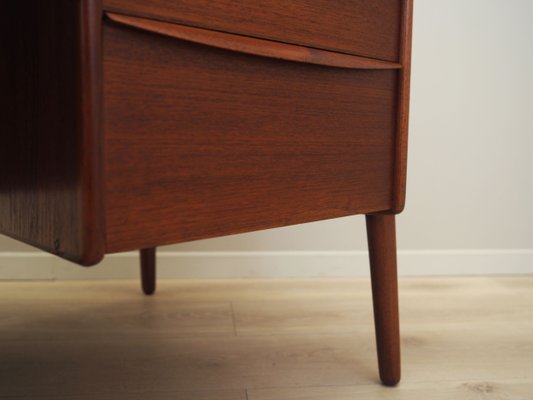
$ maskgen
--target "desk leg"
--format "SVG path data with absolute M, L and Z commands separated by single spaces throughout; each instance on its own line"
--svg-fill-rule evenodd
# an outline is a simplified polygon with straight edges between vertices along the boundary
M 380 377 L 383 383 L 388 386 L 394 386 L 399 382 L 401 374 L 398 299 L 396 251 L 395 215 L 367 215 L 366 219 L 371 273 L 374 313 L 377 348 Z
M 144 294 L 148 295 L 152 295 L 155 291 L 156 285 L 156 248 L 140 249 L 141 280 L 142 287 Z

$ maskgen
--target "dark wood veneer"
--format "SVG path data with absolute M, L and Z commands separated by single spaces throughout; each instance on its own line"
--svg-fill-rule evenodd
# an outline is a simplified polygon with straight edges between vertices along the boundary
M 2 141 L 0 148 L 0 232 L 86 266 L 102 260 L 105 251 L 101 176 L 101 64 L 101 4 L 97 1 L 67 0 L 52 0 L 35 2 L 7 1 L 2 5 L 0 58 Z
M 395 215 L 367 215 L 366 220 L 369 254 L 371 275 L 376 339 L 380 377 L 383 383 L 390 386 L 396 385 L 401 379 L 399 319 L 396 250 Z
M 396 110 L 397 72 L 338 69 L 245 55 L 181 41 L 106 23 L 104 29 L 105 113 L 106 152 L 105 161 L 107 240 L 109 252 L 121 251 L 362 213 L 391 209 L 391 200 Z
M 7 1 L 2 17 L 2 111 L 5 133 L 0 155 L 0 230 L 6 234 L 86 266 L 100 261 L 103 253 L 202 238 L 359 213 L 399 213 L 404 207 L 405 193 L 412 0 L 359 0 L 335 2 L 335 7 L 327 7 L 323 1 L 303 0 L 289 4 L 275 0 L 244 3 L 240 0 L 223 0 L 210 8 L 205 0 L 105 1 L 105 7 L 144 17 L 112 16 L 118 22 L 135 26 L 139 30 L 107 24 L 104 40 L 112 50 L 102 57 L 101 42 L 103 10 L 99 0 L 50 0 L 26 9 L 22 2 Z M 335 45 L 319 45 L 321 40 L 346 40 L 347 36 L 370 48 L 383 49 L 382 38 L 392 36 L 398 63 L 333 52 Z M 229 34 L 146 19 L 152 17 L 175 21 L 177 10 L 187 24 L 202 18 L 201 26 L 216 28 L 220 20 L 232 26 Z M 253 28 L 285 36 L 278 43 L 265 40 L 271 36 L 246 31 Z M 106 102 L 101 102 L 103 57 L 106 66 Z M 305 41 L 325 50 L 296 45 Z M 310 22 L 315 20 L 322 22 L 320 31 Z M 365 20 L 355 27 L 344 22 Z M 296 41 L 295 31 L 308 39 Z M 277 30 L 277 24 L 287 25 L 287 30 Z M 222 14 L 237 7 L 238 13 Z M 106 107 L 106 119 L 102 117 L 101 108 Z
M 398 102 L 397 106 L 398 112 L 398 116 L 396 140 L 395 169 L 393 195 L 393 202 L 392 213 L 397 214 L 402 212 L 405 206 L 406 190 L 407 164 L 407 146 L 409 119 L 410 80 L 411 72 L 411 52 L 412 28 L 413 0 L 404 0 L 402 6 L 402 22 L 400 48 L 400 62 L 402 67 L 399 73 Z
M 400 17 L 402 0 L 394 0 L 251 0 L 104 0 L 104 8 L 109 11 L 178 23 L 215 30 L 336 51 L 394 62 L 399 61 L 399 41 L 401 22 Z
M 324 50 L 260 39 L 177 24 L 107 12 L 106 17 L 115 22 L 122 25 L 190 42 L 207 45 L 228 50 L 272 58 L 341 68 L 362 69 L 401 69 L 401 64 Z

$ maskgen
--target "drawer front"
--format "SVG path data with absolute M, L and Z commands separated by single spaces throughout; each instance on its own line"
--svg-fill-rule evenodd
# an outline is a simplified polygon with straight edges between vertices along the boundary
M 391 209 L 398 70 L 360 70 L 328 67 L 242 54 L 117 26 L 108 21 L 104 27 L 104 108 L 106 214 L 108 252 L 115 252 L 362 213 Z
M 104 9 L 131 15 L 142 16 L 194 26 L 319 48 L 390 61 L 399 61 L 400 20 L 402 0 L 215 0 L 104 0 Z

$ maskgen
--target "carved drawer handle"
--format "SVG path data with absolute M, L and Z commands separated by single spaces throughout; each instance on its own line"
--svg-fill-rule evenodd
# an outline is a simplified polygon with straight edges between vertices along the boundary
M 107 12 L 106 16 L 112 21 L 118 24 L 166 36 L 200 44 L 237 52 L 272 58 L 320 65 L 332 67 L 354 69 L 370 69 L 374 70 L 387 69 L 401 69 L 401 65 L 396 63 L 340 53 L 262 39 L 193 27 L 171 23 Z

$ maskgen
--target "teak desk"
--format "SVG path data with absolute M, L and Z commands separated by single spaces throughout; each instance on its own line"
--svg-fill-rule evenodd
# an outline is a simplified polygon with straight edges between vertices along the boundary
M 43 0 L 33 2 L 9 0 L 2 5 L 1 89 L 2 131 L 0 162 L 0 232 L 82 265 L 96 265 L 105 254 L 141 249 L 144 291 L 152 294 L 155 288 L 155 246 L 358 214 L 366 214 L 380 373 L 384 384 L 393 385 L 400 380 L 400 363 L 396 268 L 395 215 L 404 208 L 405 192 L 412 0 Z

